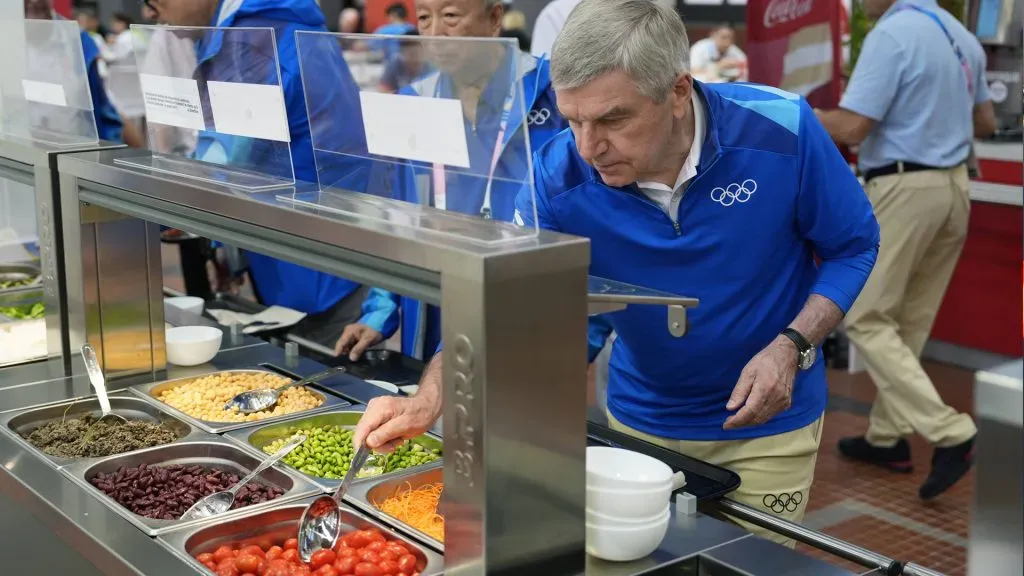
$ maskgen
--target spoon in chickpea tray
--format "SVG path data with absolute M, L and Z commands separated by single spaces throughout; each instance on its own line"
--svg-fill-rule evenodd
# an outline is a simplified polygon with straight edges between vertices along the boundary
M 225 404 L 225 410 L 235 410 L 242 414 L 251 414 L 269 409 L 277 403 L 283 391 L 290 388 L 301 387 L 347 370 L 343 367 L 335 367 L 325 371 L 281 387 L 247 391 L 237 395 Z

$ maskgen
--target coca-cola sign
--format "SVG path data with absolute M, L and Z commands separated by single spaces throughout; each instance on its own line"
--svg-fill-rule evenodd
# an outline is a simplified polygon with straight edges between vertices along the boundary
M 810 13 L 813 7 L 814 0 L 771 0 L 765 10 L 763 18 L 763 24 L 766 29 L 794 21 Z

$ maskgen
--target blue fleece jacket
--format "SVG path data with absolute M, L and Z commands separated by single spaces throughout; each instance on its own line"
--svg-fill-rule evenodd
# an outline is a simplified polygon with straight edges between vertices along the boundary
M 274 28 L 277 53 L 276 63 L 265 32 L 259 30 L 223 32 L 218 31 L 205 35 L 197 45 L 200 67 L 197 79 L 265 84 L 269 81 L 276 83 L 279 68 L 290 130 L 290 153 L 265 141 L 210 132 L 201 133 L 196 154 L 200 158 L 209 158 L 208 152 L 215 143 L 223 148 L 223 153 L 234 164 L 287 178 L 294 172 L 295 179 L 316 183 L 317 175 L 295 37 L 296 31 L 326 31 L 324 16 L 315 0 L 223 0 L 212 26 L 225 28 Z M 257 253 L 247 252 L 250 272 L 264 304 L 284 306 L 311 314 L 326 311 L 358 288 L 357 283 Z M 339 54 L 324 54 L 318 64 L 334 67 L 332 77 L 348 77 L 349 73 Z M 339 97 L 334 103 L 341 105 L 341 98 L 352 98 L 351 86 L 336 85 Z M 205 110 L 208 126 L 214 126 L 210 110 Z M 205 83 L 200 82 L 200 90 L 206 90 Z M 319 102 L 331 102 L 326 97 Z
M 608 407 L 617 420 L 642 432 L 673 439 L 707 441 L 760 437 L 793 431 L 814 422 L 824 412 L 827 392 L 823 359 L 796 375 L 791 408 L 761 426 L 723 431 L 728 399 L 746 363 L 770 342 L 796 317 L 811 294 L 823 295 L 846 312 L 859 294 L 873 266 L 879 245 L 879 227 L 864 191 L 803 98 L 769 87 L 744 84 L 695 84 L 708 119 L 700 163 L 673 219 L 634 185 L 618 188 L 605 185 L 597 172 L 578 155 L 572 131 L 563 131 L 535 154 L 536 212 L 540 227 L 589 238 L 592 243 L 591 274 L 700 299 L 700 305 L 690 313 L 690 333 L 679 339 L 667 333 L 664 307 L 638 306 L 592 319 L 589 336 L 591 361 L 613 329 L 617 334 L 609 366 Z M 526 223 L 533 224 L 533 195 L 521 193 L 516 208 Z

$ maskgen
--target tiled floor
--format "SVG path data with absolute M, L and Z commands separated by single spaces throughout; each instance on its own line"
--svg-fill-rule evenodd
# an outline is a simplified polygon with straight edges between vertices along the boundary
M 958 485 L 932 502 L 921 502 L 916 492 L 930 469 L 931 448 L 920 438 L 910 439 L 915 470 L 912 474 L 896 474 L 870 466 L 845 460 L 837 452 L 836 444 L 840 438 L 864 433 L 867 423 L 867 414 L 876 389 L 866 374 L 851 375 L 834 370 L 829 375 L 831 397 L 830 408 L 826 416 L 811 498 L 805 522 L 808 526 L 873 551 L 901 561 L 909 561 L 952 576 L 965 574 L 968 531 L 973 493 L 973 473 L 964 478 Z M 942 396 L 948 404 L 961 411 L 970 411 L 972 407 L 973 373 L 950 366 L 932 363 L 926 366 Z M 814 550 L 803 548 L 806 552 L 851 569 L 856 567 Z

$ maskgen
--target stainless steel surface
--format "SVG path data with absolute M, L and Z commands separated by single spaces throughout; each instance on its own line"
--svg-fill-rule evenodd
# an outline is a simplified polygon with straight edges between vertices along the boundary
M 235 501 L 238 491 L 261 475 L 264 471 L 274 465 L 305 441 L 307 437 L 303 435 L 298 435 L 273 454 L 266 458 L 254 469 L 227 490 L 214 493 L 201 499 L 182 514 L 181 521 L 188 521 L 206 518 L 223 513 L 229 510 Z
M 47 357 L 63 359 L 65 366 L 64 376 L 70 376 L 70 358 L 72 351 L 67 337 L 68 313 L 67 289 L 61 196 L 57 171 L 57 159 L 59 155 L 89 150 L 116 149 L 124 146 L 107 142 L 99 142 L 91 145 L 65 146 L 56 147 L 39 142 L 10 136 L 0 136 L 0 176 L 30 185 L 34 188 L 36 213 L 36 227 L 39 244 L 39 263 L 43 293 L 43 302 L 46 307 Z
M 304 510 L 300 519 L 297 538 L 300 558 L 305 562 L 309 562 L 313 555 L 320 550 L 329 550 L 335 547 L 344 529 L 341 517 L 341 504 L 348 490 L 367 462 L 371 450 L 364 444 L 360 444 L 357 448 L 349 468 L 336 490 L 329 496 L 322 496 L 316 499 Z
M 902 576 L 945 576 L 944 573 L 938 572 L 913 563 L 907 563 L 903 568 Z M 987 574 L 1003 574 L 1003 572 L 987 572 Z
M 676 337 L 683 337 L 688 331 L 687 309 L 697 307 L 700 300 L 690 297 L 683 297 L 673 294 L 595 276 L 588 276 L 588 312 L 592 315 L 621 310 L 631 305 L 664 305 L 667 310 L 667 324 L 670 334 Z
M 978 429 L 975 446 L 975 462 L 976 466 L 973 510 L 968 553 L 968 574 L 982 576 L 998 574 L 1024 574 L 1024 521 L 1021 514 L 1024 509 L 1024 463 L 1021 456 L 1024 449 L 1024 364 L 1020 359 L 987 371 L 977 373 L 975 379 L 975 411 Z
M 708 550 L 700 554 L 700 559 L 706 561 L 710 560 L 718 563 L 719 569 L 726 568 L 733 571 L 723 573 L 757 576 L 774 576 L 786 574 L 816 576 L 852 576 L 851 572 L 762 538 L 752 536 L 739 541 Z M 717 573 L 713 571 L 709 571 L 709 576 Z
M 727 498 L 722 498 L 715 502 L 719 510 L 731 516 L 824 551 L 872 570 L 881 569 L 886 574 L 897 575 L 900 563 L 895 560 L 838 539 L 823 533 L 815 531 Z
M 220 433 L 261 424 L 283 421 L 287 419 L 306 414 L 312 414 L 350 405 L 339 397 L 312 386 L 306 386 L 310 392 L 322 399 L 322 404 L 316 408 L 252 422 L 216 422 L 200 420 L 177 409 L 159 400 L 159 396 L 164 392 L 193 381 L 200 377 L 218 374 L 240 373 L 263 374 L 275 374 L 266 370 L 249 369 L 245 370 L 213 371 L 186 377 L 159 382 L 137 385 L 130 388 L 131 392 L 149 401 L 159 405 L 163 409 L 190 423 L 210 433 Z
M 73 463 L 59 470 L 148 535 L 153 536 L 174 530 L 203 524 L 213 519 L 189 521 L 155 520 L 136 515 L 92 485 L 89 481 L 98 473 L 112 473 L 122 467 L 153 466 L 174 464 L 191 465 L 201 465 L 229 471 L 243 475 L 258 466 L 261 460 L 232 444 L 212 436 L 205 439 L 172 444 L 102 459 L 96 462 Z M 285 494 L 274 500 L 246 507 L 252 511 L 270 508 L 280 504 L 317 494 L 320 490 L 295 474 L 275 467 L 265 471 L 260 477 L 261 482 L 285 489 Z M 245 508 L 218 515 L 217 521 L 226 521 L 237 517 Z
M 225 410 L 237 409 L 239 413 L 249 414 L 273 407 L 278 401 L 283 391 L 292 388 L 305 386 L 346 370 L 344 367 L 334 367 L 322 372 L 274 389 L 265 389 L 243 392 L 237 395 L 225 404 Z
M 350 502 L 367 513 L 394 525 L 440 552 L 444 552 L 444 543 L 405 523 L 381 511 L 376 505 L 396 493 L 399 489 L 404 487 L 415 489 L 428 484 L 443 483 L 444 479 L 444 471 L 442 462 L 422 468 L 416 468 L 400 473 L 393 474 L 386 478 L 367 480 L 354 485 L 348 494 Z
M 59 163 L 64 185 L 77 191 L 64 198 L 180 229 L 442 305 L 445 408 L 443 421 L 449 445 L 445 466 L 450 525 L 461 527 L 446 543 L 448 574 L 475 574 L 527 566 L 543 573 L 560 566 L 584 566 L 585 368 L 586 293 L 589 241 L 543 231 L 536 237 L 505 243 L 493 243 L 500 226 L 491 221 L 452 217 L 444 212 L 358 194 L 331 191 L 330 198 L 346 205 L 343 210 L 322 210 L 315 204 L 303 206 L 279 199 L 292 191 L 255 193 L 127 168 L 113 163 L 119 155 L 140 153 L 114 151 L 61 157 Z M 457 225 L 465 239 L 433 233 Z M 501 522 L 486 520 L 500 509 Z M 418 222 L 418 228 L 398 223 Z
M 360 405 L 354 405 L 340 410 L 334 410 L 309 416 L 301 416 L 283 422 L 236 430 L 225 433 L 226 438 L 259 455 L 265 454 L 264 447 L 278 440 L 292 436 L 299 430 L 319 426 L 336 426 L 348 429 L 354 429 L 362 415 L 364 407 Z M 342 481 L 308 475 L 292 468 L 296 472 L 328 492 L 334 491 Z M 411 440 L 429 449 L 443 449 L 443 441 L 428 433 Z M 385 478 L 405 473 L 405 470 L 382 474 L 381 478 Z M 357 485 L 378 480 L 374 479 L 360 479 Z M 354 485 L 350 492 L 355 493 L 359 489 Z M 424 467 L 415 467 L 408 470 L 418 470 Z M 434 466 L 434 462 L 424 466 Z
M 158 537 L 157 541 L 174 552 L 196 570 L 202 567 L 193 558 L 202 552 L 212 552 L 221 545 L 257 541 L 261 538 L 268 538 L 279 546 L 285 539 L 296 536 L 300 516 L 312 499 L 308 499 L 270 510 L 250 513 L 232 521 L 174 532 Z M 419 570 L 424 576 L 440 574 L 444 567 L 444 560 L 440 555 L 416 543 L 375 520 L 366 517 L 344 505 L 341 509 L 341 520 L 345 533 L 352 530 L 375 528 L 384 533 L 386 538 L 400 541 L 409 548 L 420 561 Z
M 95 462 L 102 458 L 88 458 L 74 459 L 48 455 L 31 445 L 26 439 L 29 434 L 37 428 L 47 423 L 66 418 L 80 418 L 87 415 L 95 415 L 100 411 L 98 401 L 94 395 L 67 401 L 61 401 L 42 406 L 17 409 L 0 414 L 0 431 L 9 435 L 25 449 L 58 468 L 77 462 Z M 191 440 L 204 435 L 201 430 L 164 412 L 157 407 L 132 395 L 124 394 L 110 395 L 111 408 L 115 413 L 131 419 L 163 424 L 175 432 L 179 441 Z

